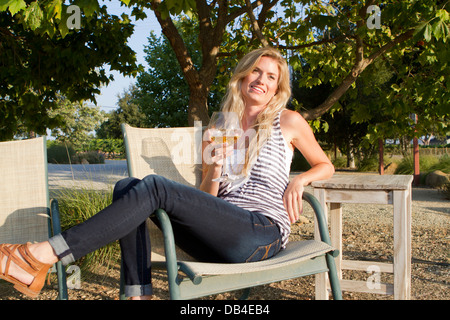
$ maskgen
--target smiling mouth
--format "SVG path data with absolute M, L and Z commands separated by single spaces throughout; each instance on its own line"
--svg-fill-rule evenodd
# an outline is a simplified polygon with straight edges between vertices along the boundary
M 265 93 L 265 92 L 262 88 L 255 86 L 251 86 L 251 89 L 256 92 L 259 93 Z

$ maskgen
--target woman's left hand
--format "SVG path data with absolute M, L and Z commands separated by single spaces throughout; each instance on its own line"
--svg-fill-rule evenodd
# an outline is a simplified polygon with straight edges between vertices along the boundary
M 294 178 L 288 185 L 285 191 L 283 198 L 283 203 L 288 214 L 291 223 L 295 223 L 299 218 L 302 211 L 302 197 L 304 190 L 304 183 L 302 177 L 299 175 Z

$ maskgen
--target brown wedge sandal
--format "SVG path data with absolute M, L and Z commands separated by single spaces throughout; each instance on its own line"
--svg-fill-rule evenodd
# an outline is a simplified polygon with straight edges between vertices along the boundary
M 44 285 L 47 273 L 49 269 L 52 265 L 42 263 L 35 258 L 33 256 L 30 252 L 28 247 L 30 243 L 24 244 L 0 244 L 0 278 L 14 284 L 14 288 L 32 298 L 37 297 Z M 12 262 L 22 269 L 34 277 L 34 279 L 30 285 L 28 285 L 9 275 L 9 268 Z M 5 269 L 2 271 L 2 262 L 4 257 L 6 257 Z M 21 256 L 21 257 L 17 255 L 17 251 Z

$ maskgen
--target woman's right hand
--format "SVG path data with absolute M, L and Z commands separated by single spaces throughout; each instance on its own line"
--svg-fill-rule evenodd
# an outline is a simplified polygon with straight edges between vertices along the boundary
M 211 133 L 207 129 L 203 137 L 202 148 L 202 167 L 203 171 L 202 178 L 202 182 L 200 186 L 200 190 L 207 192 L 216 196 L 218 192 L 219 183 L 212 180 L 220 177 L 225 158 L 233 152 L 233 146 L 213 141 Z
M 214 141 L 215 136 L 213 136 L 211 129 L 207 129 L 204 134 L 203 139 L 202 158 L 204 163 L 208 165 L 213 165 L 217 167 L 222 167 L 224 163 L 225 158 L 231 155 L 233 151 L 233 146 L 225 143 L 221 143 Z

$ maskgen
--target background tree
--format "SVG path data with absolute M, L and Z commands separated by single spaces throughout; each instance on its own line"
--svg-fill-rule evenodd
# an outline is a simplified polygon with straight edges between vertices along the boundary
M 71 15 L 63 0 L 34 1 L 9 0 L 0 2 L 0 140 L 12 139 L 21 124 L 28 130 L 44 135 L 46 128 L 53 128 L 62 124 L 64 120 L 57 111 L 59 107 L 57 94 L 64 96 L 70 101 L 95 100 L 95 95 L 100 93 L 100 87 L 113 79 L 107 75 L 106 68 L 119 71 L 126 75 L 136 74 L 137 68 L 135 54 L 126 43 L 134 30 L 126 15 L 119 17 L 107 13 L 106 6 L 100 7 L 97 1 L 73 1 L 80 9 L 80 24 L 69 30 Z
M 382 91 L 378 87 L 374 87 L 374 91 L 378 92 L 379 98 L 367 107 L 365 111 L 360 109 L 354 116 L 354 122 L 364 122 L 368 118 L 377 118 L 376 124 L 370 127 L 368 138 L 371 143 L 378 137 L 388 138 L 405 136 L 409 138 L 433 135 L 447 135 L 449 130 L 450 105 L 449 80 L 450 75 L 449 60 L 449 54 L 446 43 L 432 41 L 428 42 L 418 41 L 415 46 L 404 51 L 400 58 L 393 60 L 386 60 L 388 66 L 393 72 L 389 89 Z M 418 122 L 414 123 L 412 115 L 418 116 Z
M 76 150 L 83 150 L 83 148 L 91 138 L 89 134 L 96 130 L 104 120 L 105 114 L 100 111 L 99 107 L 95 107 L 89 106 L 85 103 L 81 102 L 73 102 L 69 101 L 65 98 L 60 98 L 57 103 L 58 105 L 58 115 L 63 119 L 61 124 L 56 128 L 51 131 L 51 135 L 56 138 L 57 141 L 71 144 Z M 50 117 L 54 116 L 53 111 L 49 112 Z
M 207 101 L 211 86 L 215 78 L 217 69 L 217 60 L 221 45 L 229 23 L 241 15 L 245 14 L 246 10 L 245 5 L 235 6 L 235 1 L 217 1 L 212 2 L 187 0 L 183 1 L 168 1 L 152 0 L 151 6 L 162 28 L 162 32 L 166 36 L 170 43 L 189 87 L 188 121 L 189 125 L 193 125 L 194 120 L 199 120 L 205 123 L 209 121 Z M 170 13 L 175 14 L 179 14 L 183 11 L 189 15 L 195 15 L 195 20 L 199 22 L 197 31 L 198 41 L 201 45 L 201 63 L 198 69 L 195 66 L 194 60 L 190 55 L 185 42 L 170 15 Z M 146 6 L 146 3 L 137 1 L 139 5 Z
M 247 51 L 261 43 L 275 46 L 279 48 L 293 50 L 293 63 L 299 54 L 308 54 L 314 69 L 323 69 L 318 78 L 311 78 L 306 80 L 311 86 L 325 80 L 330 82 L 334 89 L 329 97 L 318 106 L 311 110 L 301 110 L 306 119 L 314 119 L 326 113 L 352 85 L 362 72 L 374 61 L 396 48 L 411 44 L 406 42 L 415 37 L 428 36 L 440 40 L 448 37 L 448 16 L 440 1 L 389 1 L 380 7 L 384 24 L 378 29 L 368 29 L 367 22 L 373 12 L 367 11 L 376 1 L 329 1 L 300 1 L 301 6 L 295 1 L 216 1 L 212 2 L 179 0 L 165 1 L 153 0 L 151 4 L 164 34 L 170 41 L 190 88 L 189 119 L 206 117 L 207 111 L 207 93 L 217 68 L 217 59 L 222 56 L 236 54 L 235 49 Z M 183 11 L 195 15 L 200 22 L 197 35 L 202 47 L 202 65 L 197 70 L 173 21 L 170 14 L 177 15 Z M 338 28 L 341 32 L 335 38 L 331 32 L 331 28 Z M 233 30 L 232 34 L 225 32 L 226 28 Z M 145 2 L 131 2 L 146 6 Z M 278 5 L 276 13 L 274 5 Z
M 152 8 L 171 46 L 189 88 L 188 124 L 192 125 L 193 120 L 208 121 L 208 98 L 217 73 L 219 61 L 228 62 L 234 66 L 239 57 L 253 48 L 263 45 L 271 45 L 285 51 L 292 67 L 300 70 L 302 61 L 307 61 L 310 67 L 302 77 L 302 86 L 311 87 L 327 82 L 332 89 L 330 95 L 314 108 L 298 110 L 309 120 L 314 120 L 330 111 L 344 95 L 355 87 L 355 82 L 366 69 L 376 61 L 383 59 L 393 66 L 398 66 L 398 81 L 384 95 L 384 115 L 393 119 L 400 114 L 403 119 L 411 111 L 422 111 L 418 119 L 435 119 L 440 124 L 435 127 L 444 127 L 449 113 L 443 109 L 448 101 L 448 95 L 442 94 L 442 90 L 448 92 L 448 56 L 446 42 L 449 37 L 448 2 L 440 0 L 422 0 L 386 1 L 376 7 L 374 0 L 359 1 L 285 0 L 226 1 L 186 0 L 121 1 L 133 8 L 133 15 L 137 18 L 144 17 L 143 8 Z M 108 80 L 102 65 L 108 60 L 112 67 L 131 73 L 136 70 L 132 53 L 123 41 L 132 31 L 125 14 L 120 18 L 108 15 L 105 7 L 99 7 L 97 0 L 86 0 L 75 2 L 81 7 L 84 19 L 80 30 L 68 31 L 64 19 L 64 7 L 61 0 L 37 1 L 9 0 L 0 5 L 2 23 L 6 28 L 1 29 L 2 43 L 14 49 L 1 52 L 6 84 L 1 91 L 2 132 L 13 132 L 17 119 L 22 118 L 26 126 L 41 128 L 46 124 L 53 125 L 61 119 L 47 117 L 46 110 L 55 108 L 53 90 L 60 91 L 72 101 L 94 94 L 102 80 Z M 401 62 L 403 54 L 415 51 L 418 41 L 425 41 L 418 61 L 435 75 L 438 83 L 425 82 L 435 89 L 429 90 L 417 83 Z M 201 62 L 196 64 L 179 29 L 173 21 L 183 14 L 198 22 L 195 33 L 200 44 Z M 388 125 L 385 130 L 382 126 L 372 126 L 370 134 L 375 138 L 387 133 L 395 125 Z M 411 88 L 416 94 L 415 102 L 428 101 L 423 110 L 408 105 Z M 367 25 L 378 18 L 381 23 L 372 29 Z M 227 74 L 229 69 L 224 65 L 220 73 Z M 402 120 L 402 128 L 411 122 Z M 379 8 L 379 13 L 370 8 Z M 433 123 L 427 120 L 424 126 Z M 91 58 L 100 64 L 92 63 Z
M 109 112 L 106 116 L 106 121 L 104 121 L 96 131 L 97 138 L 102 139 L 122 139 L 123 135 L 121 127 L 121 123 L 126 123 L 132 126 L 139 127 L 145 127 L 146 117 L 141 111 L 139 107 L 135 102 L 136 99 L 137 89 L 133 84 L 128 90 L 124 90 L 123 95 L 119 95 L 118 108 Z
M 371 144 L 377 144 L 377 140 L 406 134 L 421 135 L 428 131 L 432 122 L 424 121 L 413 129 L 409 115 L 415 113 L 426 119 L 430 117 L 438 123 L 437 127 L 444 128 L 448 123 L 448 83 L 445 79 L 449 71 L 447 41 L 449 37 L 447 3 L 440 1 L 387 1 L 379 6 L 380 11 L 378 15 L 368 10 L 374 1 L 359 2 L 355 6 L 348 1 L 331 2 L 326 11 L 319 7 L 308 7 L 306 19 L 311 25 L 316 25 L 318 29 L 300 28 L 297 33 L 307 32 L 320 42 L 320 46 L 295 45 L 298 39 L 289 38 L 290 48 L 294 49 L 303 47 L 301 51 L 294 51 L 290 64 L 303 72 L 300 86 L 312 87 L 326 83 L 330 85 L 333 89 L 326 99 L 312 109 L 301 111 L 307 119 L 314 119 L 328 112 L 334 113 L 339 110 L 345 101 L 354 100 L 346 111 L 350 116 L 351 122 L 357 124 L 369 124 L 367 142 Z M 430 74 L 439 75 L 435 84 L 419 81 L 419 74 L 428 78 Z M 367 21 L 375 15 L 380 19 L 380 26 L 369 30 Z M 381 82 L 370 79 L 378 77 L 380 68 L 388 71 L 388 77 Z M 416 57 L 416 72 L 412 72 L 412 66 L 406 57 L 412 54 Z M 418 99 L 412 98 L 410 93 L 414 91 L 413 86 L 422 93 L 418 94 Z M 302 61 L 308 61 L 309 69 L 300 68 Z M 398 87 L 405 87 L 404 94 L 398 95 Z M 426 91 L 428 106 L 422 103 Z M 358 85 L 357 80 L 366 75 L 365 79 Z M 417 43 L 427 44 L 419 50 Z M 411 100 L 422 101 L 419 106 Z M 321 10 L 323 15 L 312 14 Z M 369 68 L 376 63 L 380 63 L 374 68 Z
M 149 127 L 187 126 L 187 115 L 189 96 L 189 88 L 182 74 L 174 53 L 165 37 L 158 38 L 152 31 L 148 39 L 148 44 L 143 51 L 146 53 L 145 59 L 149 66 L 149 69 L 138 74 L 136 85 L 137 89 L 136 98 L 136 102 L 146 116 L 146 122 Z
M 167 38 L 163 35 L 158 37 L 152 32 L 151 32 L 144 50 L 146 54 L 145 60 L 149 66 L 148 70 L 141 71 L 137 77 L 136 88 L 136 92 L 134 101 L 146 116 L 145 125 L 149 127 L 179 127 L 188 125 L 188 121 L 187 117 L 189 101 L 189 87 L 178 64 L 175 54 Z M 178 21 L 174 22 L 178 27 L 183 38 L 190 56 L 192 57 L 194 65 L 198 68 L 201 62 L 201 58 L 200 45 L 193 29 L 199 24 L 183 17 Z M 208 108 L 210 112 L 217 109 L 221 99 L 225 90 L 224 86 L 218 86 L 216 79 L 211 86 L 208 98 Z

